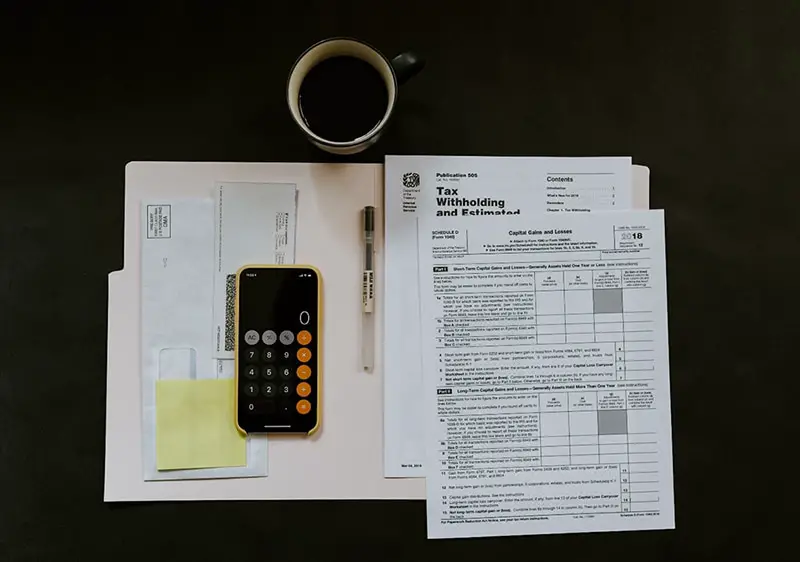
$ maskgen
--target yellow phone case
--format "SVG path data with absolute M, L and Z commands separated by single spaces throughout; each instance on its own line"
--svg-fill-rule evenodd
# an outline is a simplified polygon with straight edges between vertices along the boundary
M 239 316 L 240 276 L 242 271 L 246 269 L 308 269 L 314 271 L 317 277 L 317 303 L 316 330 L 317 366 L 316 370 L 317 376 L 317 406 L 315 410 L 316 418 L 316 424 L 306 433 L 301 434 L 310 436 L 319 429 L 321 423 L 322 393 L 322 368 L 323 358 L 322 341 L 323 305 L 322 278 L 321 273 L 315 266 L 304 264 L 279 265 L 275 264 L 250 264 L 241 267 L 236 273 L 236 283 L 234 326 L 235 390 L 234 422 L 239 432 L 246 435 L 246 431 L 239 426 L 238 415 L 240 373 L 239 368 Z

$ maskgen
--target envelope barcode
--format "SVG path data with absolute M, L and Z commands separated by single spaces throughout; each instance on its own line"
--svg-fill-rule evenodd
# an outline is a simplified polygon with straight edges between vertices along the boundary
M 235 308 L 236 286 L 236 275 L 226 275 L 225 289 L 226 293 L 225 310 L 225 318 L 224 347 L 225 351 L 233 351 L 235 339 Z

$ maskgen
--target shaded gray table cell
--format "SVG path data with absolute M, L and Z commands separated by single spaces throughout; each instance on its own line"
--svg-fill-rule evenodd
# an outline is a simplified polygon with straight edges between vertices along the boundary
M 622 289 L 615 288 L 609 289 L 593 289 L 593 309 L 595 314 L 602 313 L 622 313 L 623 309 L 622 300 Z
M 626 434 L 628 430 L 627 427 L 627 411 L 623 410 L 605 410 L 597 412 L 598 430 L 598 435 L 613 435 Z

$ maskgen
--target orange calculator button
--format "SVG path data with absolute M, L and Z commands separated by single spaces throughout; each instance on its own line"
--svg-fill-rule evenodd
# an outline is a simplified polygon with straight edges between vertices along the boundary
M 302 347 L 304 348 L 300 348 L 297 352 L 297 359 L 302 362 L 304 363 L 309 361 L 311 357 L 311 351 L 307 348 Z
M 307 397 L 311 392 L 311 387 L 307 382 L 302 382 L 297 385 L 296 390 L 298 395 L 302 397 Z
M 307 400 L 304 399 L 297 402 L 296 408 L 297 412 L 301 414 L 308 414 L 311 409 L 311 403 Z
M 297 335 L 297 340 L 300 345 L 308 345 L 312 341 L 312 337 L 310 332 L 306 330 L 301 330 Z
M 306 365 L 302 365 L 297 368 L 296 372 L 298 377 L 302 380 L 304 380 L 308 379 L 311 375 L 311 369 Z

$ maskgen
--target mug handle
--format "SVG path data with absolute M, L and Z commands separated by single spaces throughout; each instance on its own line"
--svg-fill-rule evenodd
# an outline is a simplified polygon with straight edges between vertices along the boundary
M 425 60 L 416 54 L 410 51 L 406 51 L 394 57 L 391 61 L 391 65 L 395 73 L 399 85 L 401 85 L 419 73 L 425 67 Z

